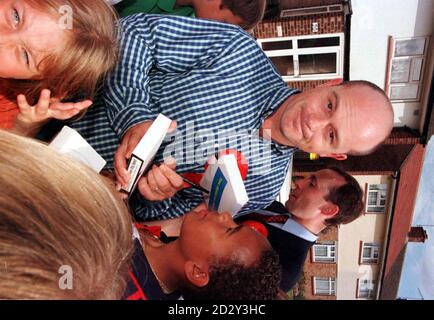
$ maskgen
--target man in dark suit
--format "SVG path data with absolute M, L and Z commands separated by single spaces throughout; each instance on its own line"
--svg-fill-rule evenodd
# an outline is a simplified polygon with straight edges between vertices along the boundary
M 281 289 L 288 292 L 297 282 L 301 274 L 308 251 L 315 243 L 320 233 L 328 227 L 348 223 L 358 218 L 363 210 L 363 193 L 357 181 L 347 173 L 337 168 L 330 168 L 315 172 L 309 176 L 295 181 L 295 187 L 285 205 L 275 202 L 265 210 L 262 210 L 256 214 L 245 215 L 237 218 L 236 222 L 250 225 L 259 229 L 265 227 L 268 239 L 273 247 L 279 254 L 282 271 Z M 258 226 L 258 222 L 263 224 Z

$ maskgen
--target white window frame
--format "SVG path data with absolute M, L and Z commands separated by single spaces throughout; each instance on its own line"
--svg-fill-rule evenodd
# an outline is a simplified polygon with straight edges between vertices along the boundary
M 337 258 L 337 254 L 336 250 L 337 246 L 335 241 L 325 241 L 314 245 L 312 249 L 312 258 L 313 262 L 322 263 L 336 263 Z M 317 256 L 316 253 L 315 249 L 319 247 L 326 247 L 327 252 L 327 256 Z
M 336 294 L 336 278 L 328 277 L 313 277 L 313 283 L 314 295 L 329 296 L 335 296 Z M 318 292 L 317 289 L 317 280 L 321 281 L 328 282 L 328 292 L 322 291 L 323 292 Z M 334 290 L 333 288 L 334 286 Z
M 362 242 L 361 251 L 360 258 L 361 256 L 361 264 L 378 264 L 380 256 L 380 249 L 381 249 L 379 244 L 375 242 Z M 371 253 L 370 257 L 364 257 L 364 250 L 365 248 L 369 248 L 371 249 Z M 375 252 L 377 253 L 377 257 L 375 257 Z
M 268 57 L 280 57 L 291 56 L 293 57 L 294 71 L 294 76 L 282 76 L 283 80 L 287 82 L 309 80 L 319 80 L 339 78 L 343 78 L 344 50 L 344 44 L 345 40 L 344 33 L 333 33 L 331 34 L 325 34 L 311 35 L 292 37 L 284 37 L 272 38 L 256 39 L 262 49 L 264 43 L 274 42 L 291 41 L 292 43 L 292 49 L 274 50 L 263 50 Z M 299 60 L 300 55 L 324 54 L 325 53 L 336 53 L 336 73 L 335 73 L 304 75 L 300 75 Z M 298 48 L 298 40 L 322 38 L 330 38 L 332 37 L 339 37 L 339 46 L 338 46 L 303 48 Z
M 381 214 L 386 212 L 387 201 L 388 191 L 388 185 L 386 184 L 379 183 L 377 184 L 367 184 L 365 207 L 365 211 L 366 213 L 375 214 Z M 377 201 L 375 205 L 370 205 L 369 202 L 369 192 L 373 192 L 377 193 Z M 383 189 L 377 190 L 371 190 L 371 186 L 373 186 L 376 185 L 384 187 L 384 191 Z M 383 211 L 373 211 L 369 209 L 373 208 L 376 208 L 378 207 L 382 207 Z M 381 200 L 385 201 L 384 205 L 381 204 Z M 382 192 L 386 192 L 385 193 L 383 197 Z
M 375 297 L 376 286 L 376 282 L 375 280 L 367 279 L 358 279 L 358 287 L 357 298 L 362 299 L 374 299 Z
M 423 85 L 424 71 L 427 54 L 429 52 L 430 36 L 426 36 L 424 37 L 396 38 L 391 37 L 389 46 L 390 50 L 389 62 L 387 80 L 386 87 L 386 91 L 388 95 L 393 103 L 420 102 L 422 89 Z M 402 56 L 396 56 L 396 43 L 400 41 L 413 40 L 417 39 L 425 39 L 424 50 L 422 54 Z M 394 61 L 404 61 L 407 60 L 410 62 L 409 73 L 409 77 L 407 81 L 395 82 L 392 83 L 392 71 Z M 415 98 L 399 99 L 392 99 L 392 92 L 393 88 L 404 87 L 408 85 L 417 85 L 418 87 L 417 94 Z M 417 61 L 420 61 L 420 70 L 419 79 L 411 78 L 414 74 L 415 68 L 418 64 Z
M 339 12 L 343 12 L 343 5 L 341 4 L 336 4 L 332 5 L 328 5 L 309 7 L 301 8 L 285 9 L 281 10 L 280 17 L 281 18 L 286 18 L 300 16 L 306 16 L 320 14 Z

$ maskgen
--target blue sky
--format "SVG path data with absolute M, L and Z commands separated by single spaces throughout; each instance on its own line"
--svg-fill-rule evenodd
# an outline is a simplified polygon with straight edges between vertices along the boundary
M 398 297 L 402 298 L 425 299 L 434 300 L 434 140 L 432 137 L 427 146 L 416 203 L 412 224 L 412 226 L 425 225 L 432 225 L 424 227 L 428 234 L 428 240 L 424 244 L 412 243 L 408 244 L 398 293 Z

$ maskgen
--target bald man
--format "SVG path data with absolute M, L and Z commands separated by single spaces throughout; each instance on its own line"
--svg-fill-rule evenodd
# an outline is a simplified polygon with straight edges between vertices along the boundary
M 249 169 L 244 181 L 249 201 L 242 209 L 243 214 L 269 206 L 279 193 L 295 148 L 343 160 L 350 154 L 359 155 L 369 153 L 388 137 L 393 125 L 393 113 L 390 102 L 382 90 L 368 82 L 331 83 L 309 91 L 301 92 L 288 87 L 265 54 L 252 37 L 237 27 L 212 21 L 170 16 L 136 15 L 122 21 L 122 40 L 118 66 L 107 78 L 102 101 L 97 99 L 84 118 L 73 125 L 106 161 L 108 169 L 114 168 L 119 188 L 128 184 L 127 164 L 133 150 L 152 124 L 158 114 L 162 113 L 177 123 L 176 131 L 164 141 L 153 161 L 161 167 L 155 166 L 139 180 L 137 193 L 130 197 L 130 205 L 137 219 L 146 220 L 175 218 L 192 210 L 203 201 L 202 192 L 193 188 L 184 188 L 180 174 L 202 173 L 209 158 L 217 152 L 227 149 L 235 149 L 245 155 Z M 162 163 L 169 154 L 176 159 L 176 166 Z
M 294 146 L 307 152 L 314 152 L 323 157 L 332 157 L 342 161 L 349 155 L 362 155 L 370 153 L 388 137 L 393 127 L 393 112 L 391 104 L 382 89 L 367 81 L 354 81 L 342 83 L 338 81 L 332 81 L 322 86 L 296 95 L 292 95 L 279 107 L 275 113 L 265 120 L 263 128 L 271 130 L 271 139 L 283 145 Z

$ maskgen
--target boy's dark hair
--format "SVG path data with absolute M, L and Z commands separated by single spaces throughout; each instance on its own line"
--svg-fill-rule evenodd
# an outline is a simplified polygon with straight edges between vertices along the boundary
M 227 8 L 232 11 L 233 14 L 240 17 L 243 21 L 241 26 L 247 30 L 254 28 L 262 19 L 265 11 L 266 4 L 266 0 L 221 0 L 221 8 Z
M 346 180 L 346 184 L 339 187 L 331 189 L 325 199 L 339 206 L 339 210 L 338 214 L 329 219 L 325 220 L 326 226 L 335 226 L 341 224 L 346 224 L 351 222 L 360 216 L 363 211 L 364 206 L 363 201 L 363 192 L 359 184 L 355 178 L 339 168 L 335 167 L 330 167 L 326 168 L 334 171 Z
M 248 267 L 236 261 L 226 262 L 221 261 L 211 265 L 209 275 L 209 283 L 204 287 L 200 288 L 194 287 L 187 288 L 182 292 L 184 299 L 189 300 L 271 300 L 276 299 L 280 283 L 281 273 L 281 268 L 278 255 L 272 248 L 264 250 L 261 256 L 256 263 Z

